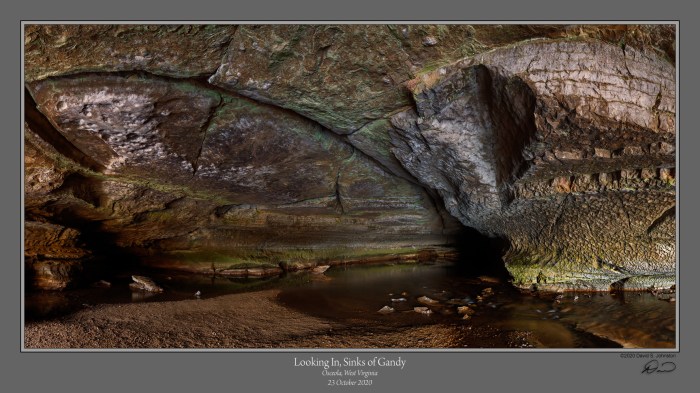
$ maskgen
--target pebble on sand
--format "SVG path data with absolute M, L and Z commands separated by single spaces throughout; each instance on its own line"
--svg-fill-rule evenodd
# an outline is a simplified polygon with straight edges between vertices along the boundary
M 376 312 L 382 314 L 387 314 L 392 313 L 395 311 L 394 308 L 387 306 L 385 306 Z
M 414 311 L 421 314 L 428 315 L 432 314 L 432 310 L 431 310 L 427 307 L 414 307 Z
M 422 296 L 417 299 L 420 303 L 431 305 L 438 304 L 439 302 L 426 296 Z
M 471 315 L 475 313 L 475 311 L 471 308 L 467 306 L 461 306 L 457 308 L 459 314 L 462 314 Z

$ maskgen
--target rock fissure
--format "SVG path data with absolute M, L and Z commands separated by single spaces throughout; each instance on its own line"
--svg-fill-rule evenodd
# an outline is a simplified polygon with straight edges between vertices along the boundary
M 340 187 L 339 183 L 341 174 L 341 170 L 340 167 L 336 176 L 335 185 L 335 195 L 336 205 L 340 210 L 341 215 L 342 214 L 346 214 L 345 209 L 343 205 L 342 199 L 340 191 Z
M 212 108 L 210 112 L 208 117 L 204 123 L 201 129 L 203 134 L 201 143 L 197 152 L 197 154 L 193 162 L 191 163 L 192 167 L 192 176 L 195 177 L 199 166 L 198 162 L 201 155 L 204 144 L 205 144 L 208 130 L 216 114 L 221 108 L 224 104 L 223 100 L 220 96 L 220 102 L 216 107 Z
M 632 229 L 632 221 L 628 211 L 625 205 L 625 203 L 622 197 L 619 193 L 616 193 L 615 196 L 619 203 L 620 209 L 624 214 L 627 220 L 627 224 L 628 228 Z
M 627 55 L 626 46 L 624 43 L 621 45 L 621 49 L 623 53 L 624 65 L 627 75 L 630 79 L 634 77 L 633 76 L 627 64 Z

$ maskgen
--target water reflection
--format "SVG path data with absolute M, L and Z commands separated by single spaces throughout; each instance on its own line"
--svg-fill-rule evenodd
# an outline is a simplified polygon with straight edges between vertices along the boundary
M 648 348 L 671 348 L 675 346 L 675 304 L 657 299 L 650 293 L 545 295 L 535 296 L 525 294 L 506 284 L 490 278 L 465 277 L 453 266 L 439 264 L 431 266 L 420 265 L 406 266 L 359 267 L 329 270 L 330 282 L 315 282 L 307 286 L 285 289 L 278 297 L 284 304 L 310 314 L 340 321 L 351 319 L 378 322 L 385 326 L 412 326 L 424 324 L 463 324 L 494 329 L 500 334 L 512 332 L 528 332 L 531 341 L 536 347 L 551 348 L 613 347 Z M 427 307 L 433 312 L 428 314 L 414 312 L 415 307 Z M 458 307 L 472 307 L 469 317 Z M 391 307 L 395 312 L 386 312 L 385 307 Z M 425 297 L 437 302 L 420 301 Z
M 243 278 L 215 277 L 203 275 L 196 275 L 154 270 L 148 271 L 141 270 L 110 278 L 110 287 L 94 287 L 70 290 L 59 292 L 50 291 L 29 293 L 25 296 L 25 320 L 30 321 L 51 319 L 72 313 L 81 309 L 101 304 L 115 304 L 137 302 L 174 301 L 198 298 L 204 299 L 229 294 L 253 290 L 275 287 L 280 281 L 280 277 L 251 279 Z M 165 290 L 161 293 L 156 293 L 130 290 L 129 285 L 132 274 L 144 275 L 152 278 Z M 201 295 L 196 297 L 197 290 Z
M 398 264 L 346 267 L 334 266 L 323 274 L 301 272 L 265 279 L 227 278 L 154 271 L 138 273 L 150 276 L 166 290 L 162 293 L 154 294 L 129 290 L 130 274 L 112 278 L 110 287 L 28 294 L 25 300 L 25 315 L 27 320 L 50 319 L 99 304 L 194 299 L 198 290 L 202 299 L 239 292 L 275 288 L 282 289 L 277 299 L 285 305 L 307 314 L 345 323 L 390 329 L 439 324 L 464 329 L 476 328 L 494 335 L 521 337 L 526 333 L 528 345 L 545 348 L 623 347 L 638 348 L 675 348 L 675 303 L 660 300 L 648 293 L 585 294 L 545 295 L 534 296 L 522 293 L 496 277 L 475 277 L 467 275 L 454 266 L 443 263 L 426 265 Z M 420 306 L 431 312 L 416 312 Z

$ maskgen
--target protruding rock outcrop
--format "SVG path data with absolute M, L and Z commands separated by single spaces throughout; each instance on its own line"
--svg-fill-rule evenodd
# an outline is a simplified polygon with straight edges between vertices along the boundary
M 611 283 L 634 275 L 666 274 L 674 271 L 675 256 L 674 215 L 667 213 L 674 209 L 675 125 L 675 68 L 664 59 L 596 41 L 580 40 L 545 40 L 528 42 L 483 54 L 421 76 L 410 82 L 417 108 L 394 115 L 393 152 L 410 173 L 443 196 L 446 208 L 464 224 L 486 233 L 508 238 L 512 246 L 505 262 L 519 285 L 559 289 L 588 285 L 596 289 L 609 288 Z M 669 222 L 659 231 L 655 222 Z
M 25 256 L 28 281 L 36 288 L 53 290 L 65 288 L 75 284 L 83 271 L 85 262 L 90 260 L 91 252 L 85 248 L 80 239 L 80 231 L 47 223 L 28 221 L 25 225 L 24 237 L 25 241 Z

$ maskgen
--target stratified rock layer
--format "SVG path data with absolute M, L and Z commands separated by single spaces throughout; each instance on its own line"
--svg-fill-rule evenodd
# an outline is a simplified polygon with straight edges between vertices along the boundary
M 675 196 L 673 170 L 675 163 L 675 70 L 665 59 L 595 41 L 581 40 L 541 40 L 498 49 L 421 76 L 410 82 L 417 108 L 394 115 L 394 153 L 406 168 L 423 183 L 439 191 L 449 212 L 468 226 L 493 235 L 505 236 L 512 243 L 506 263 L 518 284 L 560 289 L 589 285 L 594 289 L 609 288 L 612 283 L 638 274 L 672 274 L 675 266 Z
M 63 289 L 73 284 L 75 280 L 83 270 L 84 263 L 90 259 L 90 251 L 85 249 L 79 239 L 81 233 L 77 230 L 42 222 L 26 221 L 24 235 L 25 243 L 25 257 L 28 269 L 27 277 L 33 286 L 42 289 Z
M 26 259 L 37 287 L 58 289 L 72 284 L 95 254 L 112 246 L 148 264 L 211 272 L 274 272 L 295 267 L 413 252 L 418 248 L 454 244 L 461 224 L 510 241 L 506 264 L 518 285 L 550 289 L 623 287 L 627 283 L 667 286 L 675 268 L 675 28 L 667 25 L 217 25 L 27 25 L 25 32 L 25 173 Z

